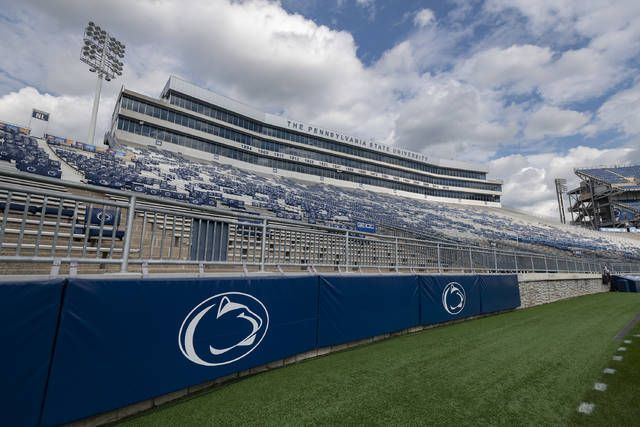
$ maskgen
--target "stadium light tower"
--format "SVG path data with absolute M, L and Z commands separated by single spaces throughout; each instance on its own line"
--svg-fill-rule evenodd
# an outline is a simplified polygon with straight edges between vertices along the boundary
M 560 221 L 562 224 L 566 224 L 566 219 L 564 201 L 564 197 L 563 197 L 567 190 L 567 180 L 560 178 L 556 178 L 554 182 L 555 182 L 555 186 L 558 205 L 560 217 Z
M 125 50 L 125 45 L 117 40 L 103 29 L 89 21 L 84 33 L 84 42 L 81 52 L 80 60 L 90 66 L 89 71 L 97 73 L 97 80 L 88 138 L 88 143 L 93 144 L 102 83 L 102 80 L 110 81 L 118 76 L 122 76 L 123 64 L 122 59 L 124 58 Z

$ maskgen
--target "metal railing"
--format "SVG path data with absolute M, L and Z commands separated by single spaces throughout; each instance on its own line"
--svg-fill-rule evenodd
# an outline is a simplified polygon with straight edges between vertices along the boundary
M 462 272 L 466 273 L 523 272 L 555 272 L 600 273 L 605 265 L 599 260 L 470 246 L 352 231 L 250 214 L 243 212 L 199 206 L 133 193 L 21 174 L 3 173 L 8 182 L 0 177 L 0 208 L 2 212 L 0 235 L 0 274 L 33 272 L 35 264 L 49 266 L 52 274 L 75 274 L 80 267 L 89 273 L 112 272 L 146 272 L 159 268 L 163 271 L 185 271 L 189 268 L 203 272 L 207 269 L 253 271 L 318 270 L 346 272 Z M 640 272 L 640 265 L 619 263 L 609 267 L 614 272 Z M 60 186 L 60 190 L 41 189 L 44 184 Z

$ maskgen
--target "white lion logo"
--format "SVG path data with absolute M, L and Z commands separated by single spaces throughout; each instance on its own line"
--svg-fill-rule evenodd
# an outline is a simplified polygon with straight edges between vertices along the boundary
M 268 328 L 269 316 L 265 306 L 256 298 L 248 294 L 237 292 L 229 292 L 213 296 L 201 302 L 189 313 L 182 323 L 179 333 L 179 347 L 184 356 L 194 363 L 205 366 L 218 366 L 232 363 L 248 355 L 258 346 L 266 334 Z M 197 328 L 202 319 L 215 307 L 215 320 L 225 317 L 229 317 L 247 322 L 250 330 L 246 335 L 231 345 L 216 347 L 214 343 L 209 343 L 208 352 L 201 347 L 197 351 L 194 339 Z
M 466 294 L 464 288 L 457 282 L 450 282 L 444 289 L 442 295 L 442 303 L 444 308 L 449 314 L 454 315 L 459 314 L 464 308 L 466 301 Z

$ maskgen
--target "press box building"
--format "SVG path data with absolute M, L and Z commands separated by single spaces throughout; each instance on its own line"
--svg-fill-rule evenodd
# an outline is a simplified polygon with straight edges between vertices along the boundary
M 125 88 L 121 90 L 113 115 L 111 131 L 107 140 L 112 144 L 154 146 L 202 160 L 229 164 L 258 173 L 279 175 L 291 178 L 352 188 L 361 188 L 378 192 L 434 201 L 500 207 L 501 181 L 487 179 L 487 168 L 459 161 L 437 159 L 422 154 L 372 141 L 263 112 L 175 77 L 171 75 L 159 98 L 150 97 Z

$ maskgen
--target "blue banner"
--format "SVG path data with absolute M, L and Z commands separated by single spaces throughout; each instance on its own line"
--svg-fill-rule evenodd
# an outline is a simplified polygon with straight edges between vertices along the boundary
M 3 412 L 0 424 L 8 426 L 34 426 L 38 424 L 53 350 L 63 290 L 63 280 L 13 283 L 0 283 L 0 341 L 2 348 L 0 352 L 0 406 Z
M 58 425 L 161 395 L 310 350 L 316 347 L 318 281 L 317 276 L 215 279 L 69 280 L 61 319 L 59 335 L 43 415 L 43 425 Z
M 481 311 L 484 314 L 513 309 L 519 307 L 521 302 L 517 275 L 485 275 L 479 276 L 480 280 L 480 289 Z
M 357 231 L 365 232 L 370 233 L 376 233 L 377 230 L 375 224 L 371 223 L 360 222 L 356 222 L 355 229 Z
M 387 276 L 320 276 L 319 300 L 318 347 L 322 347 L 344 343 L 410 328 L 419 324 L 419 312 L 418 281 L 416 276 Z
M 481 302 L 479 276 L 449 275 L 445 276 L 419 276 L 421 280 L 421 324 L 426 325 L 451 321 L 481 314 Z

